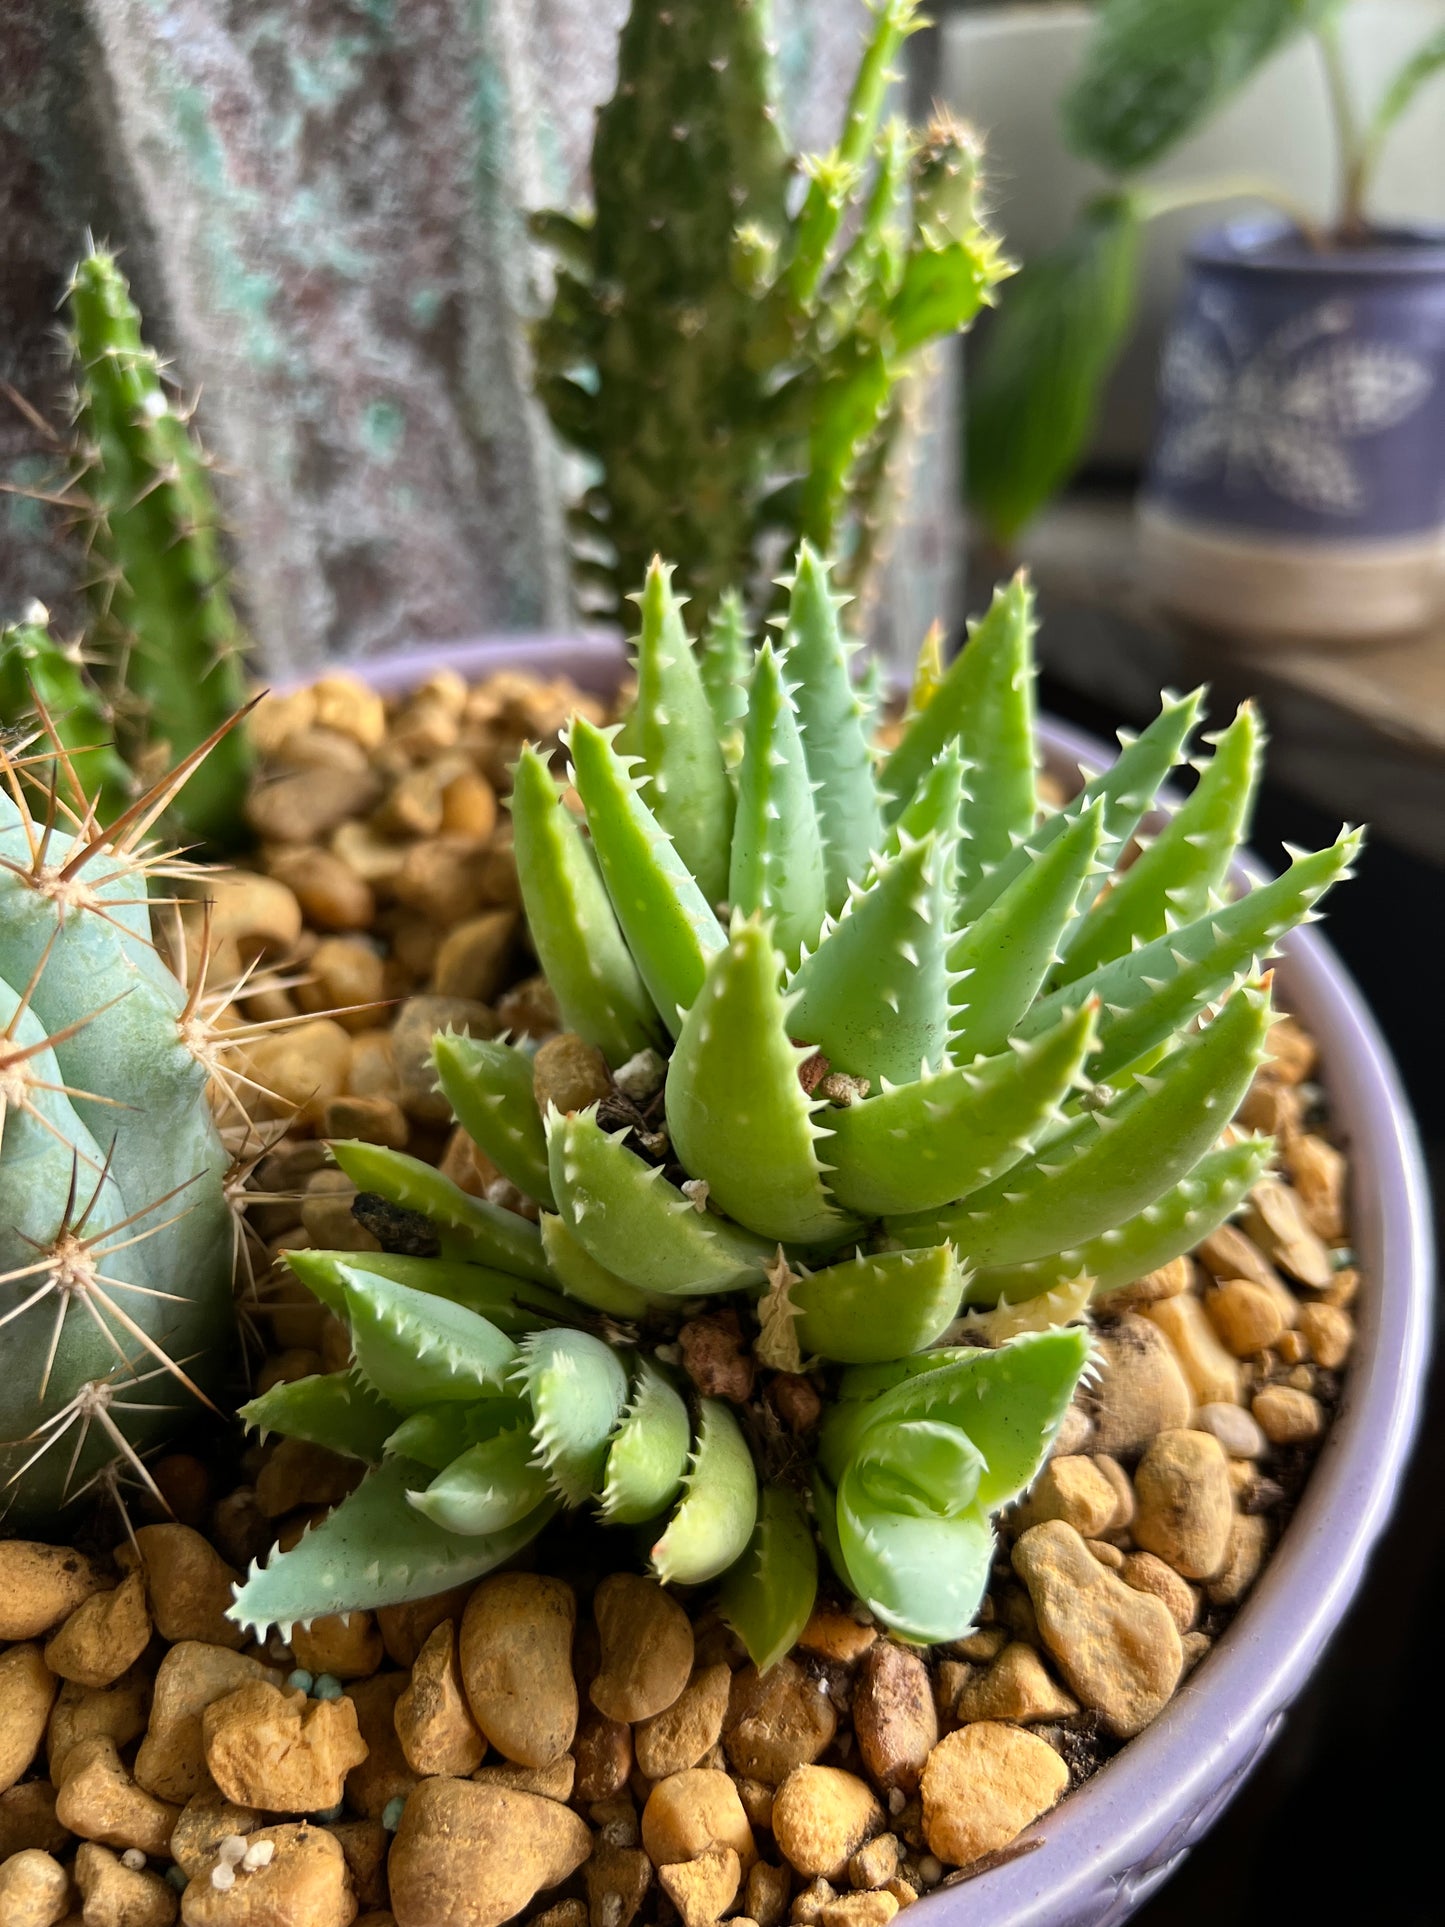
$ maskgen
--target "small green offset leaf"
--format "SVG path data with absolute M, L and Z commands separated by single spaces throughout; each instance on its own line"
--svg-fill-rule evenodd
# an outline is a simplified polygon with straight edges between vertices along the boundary
M 653 1570 L 663 1583 L 702 1584 L 723 1574 L 746 1550 L 756 1522 L 759 1503 L 757 1477 L 749 1449 L 732 1411 L 718 1399 L 706 1398 L 700 1401 L 697 1441 L 684 1482 L 684 1496 L 651 1554 Z
M 755 1667 L 763 1673 L 792 1650 L 813 1611 L 817 1589 L 817 1555 L 806 1509 L 797 1494 L 785 1487 L 770 1484 L 761 1491 L 758 1520 L 744 1554 L 725 1576 L 718 1601 L 722 1617 L 742 1641 Z
M 685 1403 L 661 1369 L 649 1359 L 640 1355 L 635 1362 L 631 1399 L 608 1447 L 599 1511 L 604 1520 L 617 1524 L 640 1524 L 658 1517 L 680 1491 L 690 1458 L 692 1432 Z

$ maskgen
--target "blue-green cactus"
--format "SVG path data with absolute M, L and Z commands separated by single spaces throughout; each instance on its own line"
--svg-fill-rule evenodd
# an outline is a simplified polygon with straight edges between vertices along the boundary
M 861 585 L 878 555 L 906 387 L 925 347 L 968 326 L 1005 270 L 977 207 L 977 152 L 970 134 L 944 119 L 919 134 L 884 115 L 903 42 L 924 23 L 913 0 L 879 0 L 837 144 L 827 155 L 793 156 L 784 144 L 764 0 L 635 0 L 620 39 L 617 92 L 600 112 L 592 157 L 593 209 L 584 216 L 544 213 L 533 226 L 557 257 L 556 296 L 535 337 L 539 392 L 560 435 L 587 458 L 594 475 L 572 515 L 578 584 L 597 608 L 616 617 L 656 546 L 684 559 L 685 584 L 705 615 L 739 587 L 755 608 L 772 599 L 763 557 L 804 537 L 845 559 L 851 585 Z M 721 640 L 737 635 L 737 615 L 728 615 Z
M 0 1506 L 8 1522 L 40 1525 L 122 1459 L 143 1479 L 142 1451 L 175 1428 L 218 1378 L 234 1335 L 231 1291 L 235 1236 L 225 1187 L 230 1163 L 208 1101 L 208 1084 L 226 1080 L 224 1041 L 211 1026 L 198 984 L 189 993 L 165 965 L 152 936 L 146 832 L 171 801 L 174 782 L 165 782 L 102 830 L 73 771 L 75 761 L 56 733 L 29 762 L 0 751 L 0 1327 L 7 1364 L 0 1391 Z M 37 758 L 51 783 L 45 811 L 30 814 Z
M 354 1500 L 244 1584 L 234 1616 L 252 1627 L 403 1597 L 489 1568 L 566 1506 L 593 1505 L 605 1520 L 651 1528 L 653 1571 L 683 1584 L 721 1579 L 721 1607 L 761 1665 L 788 1649 L 813 1604 L 820 1542 L 842 1584 L 909 1640 L 956 1638 L 976 1612 L 993 1552 L 991 1516 L 1032 1481 L 1089 1357 L 1085 1304 L 1184 1253 L 1231 1214 L 1268 1166 L 1269 1141 L 1235 1134 L 1230 1122 L 1264 1053 L 1271 1008 L 1266 956 L 1352 862 L 1357 833 L 1237 897 L 1230 874 L 1258 775 L 1258 725 L 1248 707 L 1218 738 L 1193 793 L 1151 841 L 1140 835 L 1165 778 L 1185 756 L 1200 698 L 1175 699 L 1062 809 L 1040 808 L 1032 692 L 1032 599 L 1022 579 L 1003 589 L 952 667 L 927 642 L 899 741 L 878 760 L 851 684 L 828 569 L 806 546 L 788 583 L 780 637 L 754 653 L 741 714 L 693 662 L 670 572 L 655 564 L 644 592 L 638 699 L 618 738 L 579 719 L 569 734 L 580 824 L 535 751 L 523 752 L 514 804 L 521 885 L 533 939 L 570 1028 L 599 1047 L 620 1079 L 614 1101 L 542 1115 L 524 1046 L 439 1037 L 435 1059 L 459 1119 L 540 1209 L 540 1228 L 480 1205 L 416 1162 L 374 1147 L 335 1147 L 357 1182 L 430 1218 L 444 1251 L 437 1260 L 297 1253 L 295 1267 L 351 1325 L 359 1380 L 281 1387 L 249 1408 L 256 1424 L 323 1437 L 341 1400 L 335 1442 L 376 1466 Z M 826 1407 L 817 1438 L 781 1440 L 764 1407 L 690 1398 L 672 1340 L 708 1304 L 731 1309 L 761 1374 L 812 1372 Z M 626 1093 L 651 1063 L 647 1116 Z M 388 1438 L 361 1389 L 395 1411 Z M 718 735 L 737 724 L 739 756 L 719 752 Z M 1010 1331 L 992 1350 L 956 1342 Z M 382 1566 L 370 1531 L 385 1506 Z

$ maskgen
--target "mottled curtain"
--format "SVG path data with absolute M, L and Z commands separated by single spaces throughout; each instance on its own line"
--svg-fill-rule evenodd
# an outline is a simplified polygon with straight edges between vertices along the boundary
M 610 91 L 623 0 L 5 0 L 0 9 L 0 375 L 45 414 L 63 415 L 63 359 L 55 341 L 55 307 L 88 227 L 120 246 L 154 336 L 200 401 L 200 423 L 221 467 L 245 607 L 269 672 L 302 668 L 334 655 L 366 655 L 408 639 L 561 626 L 570 619 L 562 525 L 564 469 L 529 391 L 526 327 L 545 270 L 524 233 L 524 209 L 583 195 L 593 109 Z M 808 146 L 831 141 L 865 16 L 862 0 L 776 0 L 775 22 L 792 134 Z M 34 594 L 66 611 L 82 566 L 44 504 L 13 494 L 0 502 L 0 616 Z M 38 426 L 0 395 L 0 471 L 23 486 L 44 477 L 48 457 Z M 908 632 L 929 613 L 908 592 L 938 599 L 929 572 L 948 560 L 951 515 L 899 558 Z

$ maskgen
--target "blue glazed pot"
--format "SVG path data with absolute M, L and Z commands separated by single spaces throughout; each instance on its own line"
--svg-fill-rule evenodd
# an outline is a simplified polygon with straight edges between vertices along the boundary
M 1193 618 L 1241 635 L 1365 641 L 1427 624 L 1445 603 L 1445 231 L 1384 231 L 1371 246 L 1318 253 L 1279 221 L 1251 221 L 1207 233 L 1192 248 L 1188 279 L 1161 360 L 1158 423 L 1140 515 L 1147 575 L 1159 599 Z

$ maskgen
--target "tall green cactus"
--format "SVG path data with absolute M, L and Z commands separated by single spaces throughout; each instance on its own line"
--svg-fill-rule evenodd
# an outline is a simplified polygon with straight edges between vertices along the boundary
M 245 702 L 241 630 L 225 584 L 215 499 L 202 455 L 176 397 L 162 382 L 159 358 L 143 341 L 139 315 L 113 255 L 98 249 L 78 263 L 69 291 L 69 311 L 77 380 L 78 475 L 92 566 L 89 589 L 95 614 L 94 652 L 98 679 L 115 709 L 127 753 L 148 752 L 165 765 L 188 757 Z M 232 729 L 217 743 L 175 802 L 185 827 L 207 842 L 225 848 L 243 833 L 241 811 L 251 760 L 244 729 Z
M 967 326 L 1004 270 L 977 209 L 976 151 L 968 133 L 943 119 L 920 135 L 883 116 L 895 58 L 920 21 L 913 0 L 880 0 L 837 145 L 826 155 L 795 157 L 784 146 L 763 0 L 635 0 L 620 41 L 618 91 L 600 113 L 592 158 L 594 211 L 584 218 L 549 212 L 534 224 L 558 256 L 555 301 L 536 334 L 539 391 L 559 432 L 597 471 L 573 514 L 578 582 L 598 609 L 615 617 L 656 547 L 685 559 L 685 587 L 707 614 L 725 589 L 740 585 L 756 605 L 768 600 L 767 556 L 806 537 L 861 583 L 876 557 L 908 379 L 924 347 Z
M 231 1296 L 234 1233 L 224 1185 L 228 1163 L 206 1093 L 222 1048 L 194 991 L 189 994 L 162 961 L 152 935 L 145 833 L 171 801 L 186 766 L 102 829 L 87 810 L 68 749 L 54 736 L 38 753 L 56 785 L 39 821 L 29 811 L 36 760 L 0 750 L 0 1323 L 6 1368 L 0 1381 L 0 1507 L 8 1524 L 43 1525 L 109 1467 L 124 1461 L 143 1479 L 142 1456 L 217 1379 L 234 1331 Z
M 1257 779 L 1260 733 L 1248 707 L 1219 737 L 1192 796 L 1127 868 L 1161 784 L 1184 756 L 1200 699 L 1175 700 L 1062 810 L 1041 810 L 1036 793 L 1031 598 L 1022 580 L 1004 590 L 946 673 L 928 643 L 902 739 L 877 761 L 853 690 L 828 570 L 805 546 L 790 582 L 782 639 L 754 655 L 734 772 L 666 568 L 654 564 L 641 599 L 638 699 L 620 734 L 576 719 L 569 737 L 580 824 L 537 751 L 523 750 L 513 804 L 520 878 L 534 944 L 569 1029 L 604 1054 L 626 1091 L 657 1088 L 645 1118 L 622 1093 L 567 1115 L 540 1101 L 528 1044 L 440 1037 L 434 1049 L 441 1087 L 491 1160 L 540 1207 L 540 1225 L 467 1196 L 429 1167 L 373 1146 L 333 1147 L 357 1183 L 432 1221 L 438 1259 L 297 1252 L 293 1269 L 351 1328 L 351 1373 L 278 1387 L 247 1408 L 254 1424 L 322 1442 L 374 1466 L 353 1499 L 243 1585 L 233 1615 L 252 1628 L 422 1595 L 490 1569 L 568 1506 L 650 1528 L 653 1571 L 669 1582 L 722 1581 L 721 1605 L 761 1666 L 788 1648 L 812 1607 L 818 1539 L 840 1579 L 886 1624 L 915 1641 L 958 1637 L 977 1609 L 992 1558 L 991 1515 L 1032 1481 L 1088 1359 L 1088 1333 L 1052 1320 L 1184 1252 L 1229 1216 L 1268 1167 L 1271 1145 L 1229 1125 L 1263 1055 L 1271 1008 L 1260 962 L 1351 865 L 1356 832 L 1239 897 L 1229 879 Z M 765 1394 L 738 1413 L 717 1396 L 690 1399 L 673 1336 L 710 1299 L 737 1308 Z M 767 1375 L 811 1371 L 826 1408 L 814 1439 L 790 1439 L 767 1419 Z M 1009 1300 L 1015 1337 L 993 1350 L 949 1342 L 960 1307 Z

